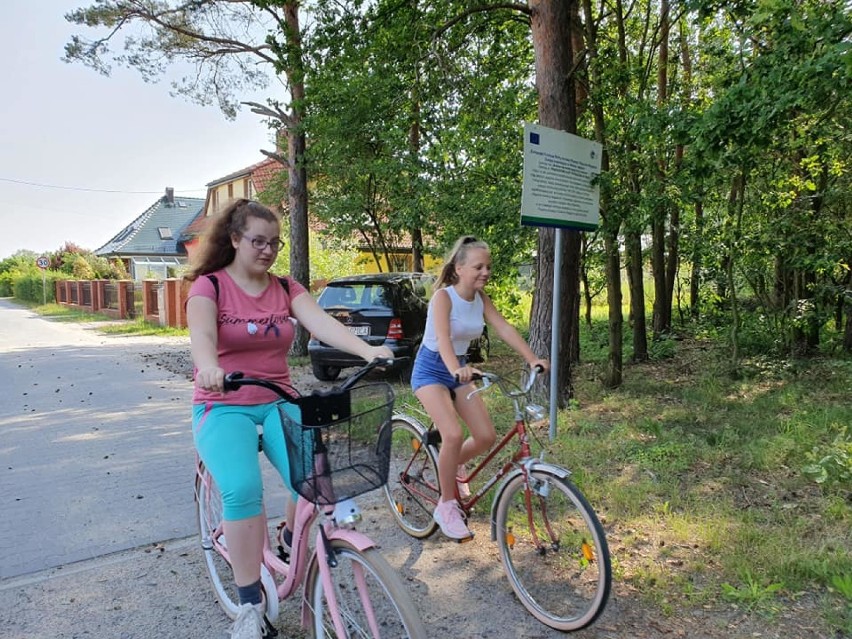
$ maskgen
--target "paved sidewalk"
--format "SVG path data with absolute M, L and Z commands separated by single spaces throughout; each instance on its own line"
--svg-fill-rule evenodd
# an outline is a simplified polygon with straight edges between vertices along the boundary
M 163 345 L 164 339 L 105 336 L 83 326 L 44 319 L 5 300 L 0 300 L 0 378 L 5 380 L 0 401 L 0 511 L 0 578 L 13 577 L 138 546 L 157 540 L 185 537 L 194 531 L 192 478 L 194 457 L 189 420 L 191 382 L 146 363 L 141 355 Z

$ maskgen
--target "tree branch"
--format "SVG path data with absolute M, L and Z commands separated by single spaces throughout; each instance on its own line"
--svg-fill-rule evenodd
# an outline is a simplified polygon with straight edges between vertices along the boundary
M 433 34 L 433 39 L 437 39 L 445 32 L 463 20 L 472 15 L 478 13 L 496 10 L 505 9 L 521 12 L 528 16 L 532 16 L 532 10 L 527 4 L 512 3 L 508 2 L 506 3 L 499 3 L 491 5 L 482 5 L 467 9 L 447 22 L 436 30 Z
M 253 113 L 266 117 L 278 120 L 284 124 L 288 129 L 294 127 L 294 121 L 292 117 L 284 111 L 279 108 L 261 104 L 256 102 L 241 102 L 242 105 L 248 106 Z

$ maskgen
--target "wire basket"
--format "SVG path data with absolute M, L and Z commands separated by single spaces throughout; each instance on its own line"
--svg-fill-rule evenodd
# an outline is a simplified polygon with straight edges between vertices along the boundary
M 345 391 L 301 397 L 296 402 L 301 411 L 301 423 L 293 420 L 283 409 L 279 409 L 287 443 L 292 488 L 306 499 L 318 505 L 331 505 L 383 486 L 388 478 L 394 393 L 389 383 L 380 382 L 358 386 Z

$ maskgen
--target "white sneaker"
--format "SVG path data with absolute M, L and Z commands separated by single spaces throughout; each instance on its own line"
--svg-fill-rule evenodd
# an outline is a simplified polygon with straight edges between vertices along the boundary
M 468 528 L 464 521 L 460 507 L 455 499 L 450 501 L 439 502 L 434 511 L 433 516 L 434 521 L 438 524 L 443 534 L 449 538 L 461 542 L 467 541 L 473 538 L 473 534 Z
M 254 604 L 247 603 L 239 605 L 238 614 L 231 633 L 231 639 L 262 639 L 263 635 L 263 604 L 254 605 Z

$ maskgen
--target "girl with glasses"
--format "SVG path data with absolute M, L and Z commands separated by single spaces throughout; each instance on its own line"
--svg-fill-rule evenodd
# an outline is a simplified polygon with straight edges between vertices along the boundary
M 241 606 L 231 637 L 235 639 L 260 639 L 263 628 L 260 571 L 265 530 L 262 514 L 262 482 L 257 446 L 257 424 L 264 424 L 263 450 L 286 484 L 289 480 L 287 451 L 279 415 L 277 395 L 266 389 L 250 385 L 224 395 L 223 383 L 226 372 L 241 371 L 248 377 L 271 379 L 286 387 L 291 385 L 287 355 L 294 340 L 296 320 L 322 341 L 370 361 L 377 357 L 393 359 L 393 352 L 385 346 L 371 347 L 319 307 L 307 289 L 290 277 L 276 277 L 269 272 L 281 247 L 279 219 L 271 210 L 256 202 L 240 199 L 213 218 L 197 258 L 186 278 L 191 284 L 186 304 L 195 379 L 192 413 L 194 441 L 199 455 L 222 491 L 226 535 Z M 293 496 L 287 509 L 288 521 L 292 524 L 296 496 L 290 487 Z M 291 404 L 284 404 L 287 410 L 298 410 Z

